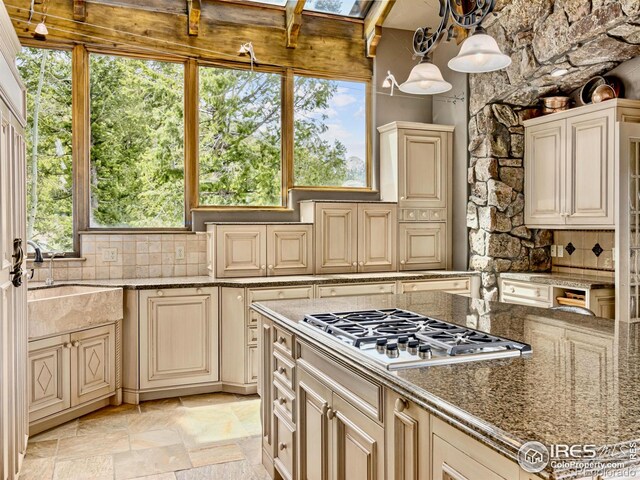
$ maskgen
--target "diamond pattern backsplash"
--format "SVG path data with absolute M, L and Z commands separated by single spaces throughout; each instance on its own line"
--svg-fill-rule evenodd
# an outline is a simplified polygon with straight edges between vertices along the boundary
M 599 243 L 596 243 L 592 249 L 592 251 L 598 258 L 604 251 L 602 247 L 601 247 Z
M 570 242 L 566 245 L 565 249 L 568 254 L 571 255 L 575 252 L 576 249 L 574 245 Z

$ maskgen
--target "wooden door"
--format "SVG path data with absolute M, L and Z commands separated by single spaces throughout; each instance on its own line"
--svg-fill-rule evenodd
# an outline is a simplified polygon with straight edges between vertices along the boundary
M 313 238 L 312 233 L 313 229 L 312 225 L 267 225 L 267 275 L 301 275 L 313 273 Z
M 29 342 L 28 364 L 29 420 L 34 421 L 62 411 L 71 406 L 70 372 L 70 360 L 71 344 L 68 334 Z
M 72 348 L 71 361 L 71 406 L 75 406 L 116 392 L 116 370 L 115 325 L 108 325 L 71 334 L 71 344 Z
M 447 267 L 449 253 L 447 252 L 446 223 L 399 223 L 399 240 L 400 270 L 442 269 Z
M 335 473 L 333 477 L 336 480 L 381 480 L 385 478 L 384 465 L 384 429 L 375 422 L 334 392 L 332 396 L 332 411 L 330 417 L 333 416 L 332 424 L 332 453 L 331 464 Z
M 316 243 L 315 247 L 316 253 L 316 273 L 324 274 L 331 273 L 348 273 L 357 271 L 358 225 L 358 213 L 357 204 L 349 203 L 321 203 L 316 205 L 316 214 L 315 233 Z
M 364 204 L 358 204 L 358 272 L 379 272 L 396 270 L 396 262 L 397 212 L 396 205 L 382 204 Z
M 385 396 L 385 426 L 387 462 L 387 477 L 396 480 L 430 480 L 430 455 L 424 452 L 430 452 L 429 436 L 430 432 L 429 424 L 430 419 L 427 411 L 401 397 L 394 392 L 387 390 Z
M 201 289 L 185 289 L 150 291 L 140 291 L 140 388 L 168 387 L 218 381 L 218 305 L 216 288 L 203 288 Z
M 399 169 L 398 173 L 399 189 L 399 207 L 447 208 L 448 186 L 448 170 L 450 151 L 449 132 L 428 132 L 413 130 L 400 130 L 399 137 Z
M 565 202 L 565 181 L 566 151 L 565 147 L 566 129 L 565 119 L 551 122 L 527 128 L 525 135 L 525 157 L 524 161 L 525 171 L 525 222 L 529 227 L 564 225 L 566 209 Z
M 249 277 L 266 275 L 266 225 L 217 225 L 216 230 L 216 275 L 221 278 L 230 277 Z
M 615 113 L 612 109 L 577 116 L 567 119 L 567 172 L 566 179 L 567 205 L 566 209 L 568 225 L 589 227 L 606 225 L 615 228 L 614 205 L 614 166 L 615 133 L 614 129 Z
M 296 397 L 298 404 L 298 415 L 297 422 L 299 434 L 299 472 L 301 480 L 328 480 L 332 473 L 329 466 L 330 450 L 330 422 L 328 415 L 331 398 L 331 390 L 305 370 L 300 368 Z

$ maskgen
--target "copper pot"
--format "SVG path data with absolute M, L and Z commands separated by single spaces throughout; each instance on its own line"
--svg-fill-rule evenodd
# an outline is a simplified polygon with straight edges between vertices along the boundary
M 616 98 L 616 94 L 614 90 L 610 85 L 605 84 L 603 85 L 599 85 L 594 91 L 592 95 L 592 103 L 600 103 L 604 101 Z
M 545 114 L 568 110 L 570 106 L 570 98 L 565 96 L 554 96 L 550 97 L 546 97 L 542 99 L 544 107 L 542 112 Z

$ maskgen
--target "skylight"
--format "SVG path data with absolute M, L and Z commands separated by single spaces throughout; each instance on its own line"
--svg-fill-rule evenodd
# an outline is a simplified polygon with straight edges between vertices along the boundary
M 253 3 L 265 4 L 270 5 L 281 6 L 285 6 L 287 1 L 288 0 L 244 0 Z
M 351 17 L 358 18 L 363 18 L 373 3 L 373 0 L 307 0 L 305 6 L 305 10 L 313 11 Z

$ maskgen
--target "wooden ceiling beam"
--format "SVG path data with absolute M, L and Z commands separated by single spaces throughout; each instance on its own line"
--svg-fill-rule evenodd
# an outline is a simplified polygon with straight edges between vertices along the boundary
M 364 38 L 366 42 L 366 56 L 370 58 L 375 57 L 377 46 L 380 40 L 382 33 L 382 25 L 395 4 L 395 0 L 378 0 L 371 8 L 364 20 Z
M 86 4 L 85 0 L 73 0 L 73 20 L 78 21 L 85 22 L 87 17 Z
M 286 41 L 286 48 L 297 48 L 298 38 L 302 23 L 302 14 L 306 0 L 288 0 L 286 4 L 285 15 Z
M 196 36 L 199 34 L 199 30 L 201 11 L 201 0 L 187 0 L 188 31 L 189 36 Z

